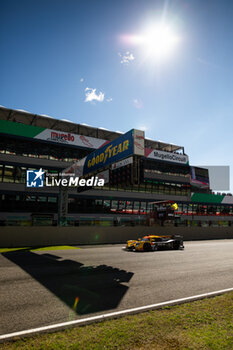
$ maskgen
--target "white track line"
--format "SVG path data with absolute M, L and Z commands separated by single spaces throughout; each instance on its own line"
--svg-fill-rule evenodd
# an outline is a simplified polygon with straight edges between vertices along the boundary
M 13 339 L 16 337 L 21 337 L 36 334 L 41 332 L 56 331 L 71 327 L 77 325 L 83 325 L 99 321 L 103 321 L 108 319 L 115 318 L 125 315 L 134 314 L 145 311 L 153 310 L 154 309 L 158 309 L 166 306 L 180 304 L 187 302 L 215 296 L 225 293 L 233 291 L 233 288 L 229 288 L 221 290 L 207 293 L 206 293 L 184 298 L 172 300 L 155 304 L 129 309 L 119 311 L 100 315 L 86 318 L 79 319 L 71 321 L 55 324 L 37 328 L 25 330 L 8 334 L 0 335 L 0 342 Z

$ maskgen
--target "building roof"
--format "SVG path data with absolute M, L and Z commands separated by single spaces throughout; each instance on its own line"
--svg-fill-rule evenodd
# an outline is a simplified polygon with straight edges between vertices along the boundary
M 95 127 L 85 124 L 78 124 L 73 122 L 66 119 L 57 119 L 50 116 L 44 115 L 33 114 L 29 112 L 22 110 L 16 110 L 7 108 L 3 106 L 0 106 L 0 120 L 5 120 L 14 122 L 21 123 L 28 125 L 37 126 L 49 129 L 72 133 L 86 136 L 98 138 L 106 140 L 111 141 L 122 135 L 120 132 L 112 131 L 99 127 Z M 185 147 L 161 141 L 159 141 L 145 138 L 145 146 L 149 148 L 165 151 L 169 151 L 172 152 L 180 150 L 184 150 Z

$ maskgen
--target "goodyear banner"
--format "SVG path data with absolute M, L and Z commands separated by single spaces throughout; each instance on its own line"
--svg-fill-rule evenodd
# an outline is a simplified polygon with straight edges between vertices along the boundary
M 118 161 L 129 156 L 133 154 L 134 150 L 134 143 L 133 134 L 134 130 L 131 130 L 115 140 L 96 150 L 86 157 L 84 166 L 83 171 L 83 175 L 93 172 L 108 165 Z
M 95 172 L 100 169 L 102 169 L 108 165 L 115 163 L 132 155 L 135 154 L 135 135 L 137 135 L 137 130 L 133 129 L 113 141 L 108 143 L 100 148 L 94 151 L 90 154 L 63 171 L 63 175 L 81 176 L 89 174 Z

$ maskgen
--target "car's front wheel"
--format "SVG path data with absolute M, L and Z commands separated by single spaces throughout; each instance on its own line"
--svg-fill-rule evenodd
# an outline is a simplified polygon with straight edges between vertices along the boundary
M 134 246 L 131 246 L 126 249 L 129 251 L 133 251 L 134 250 Z

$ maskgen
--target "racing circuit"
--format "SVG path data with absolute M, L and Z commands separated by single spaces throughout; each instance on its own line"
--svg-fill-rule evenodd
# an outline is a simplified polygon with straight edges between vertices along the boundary
M 122 250 L 122 245 L 84 246 L 79 249 L 28 252 L 30 251 L 1 253 L 0 258 L 0 306 L 1 312 L 0 335 L 59 323 L 108 313 L 196 295 L 216 291 L 233 287 L 233 240 L 206 241 L 184 242 L 185 249 L 137 253 Z

